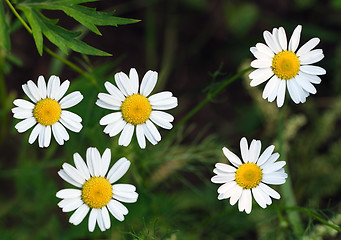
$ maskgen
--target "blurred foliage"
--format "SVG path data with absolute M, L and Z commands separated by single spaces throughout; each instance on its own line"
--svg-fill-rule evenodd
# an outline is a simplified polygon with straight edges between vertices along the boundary
M 266 209 L 261 209 L 254 201 L 252 214 L 239 213 L 236 205 L 231 207 L 227 200 L 217 201 L 217 185 L 210 183 L 215 162 L 227 162 L 221 150 L 224 145 L 239 154 L 239 141 L 241 137 L 261 139 L 264 147 L 274 143 L 278 152 L 277 131 L 280 111 L 275 104 L 261 98 L 263 86 L 251 88 L 246 74 L 244 79 L 234 83 L 183 126 L 172 132 L 161 130 L 162 140 L 156 147 L 149 144 L 145 150 L 139 149 L 136 139 L 126 148 L 117 145 L 118 137 L 109 138 L 98 123 L 101 117 L 110 112 L 95 105 L 98 92 L 104 92 L 104 81 L 113 81 L 113 74 L 122 70 L 126 72 L 135 66 L 140 74 L 151 68 L 161 74 L 155 91 L 169 89 L 179 100 L 179 107 L 171 111 L 177 123 L 204 98 L 207 91 L 215 88 L 217 82 L 249 66 L 252 57 L 248 49 L 258 42 L 263 42 L 262 31 L 280 26 L 286 27 L 288 37 L 297 24 L 302 24 L 303 28 L 300 46 L 315 35 L 320 38 L 325 57 L 319 64 L 327 70 L 327 75 L 323 76 L 316 95 L 310 96 L 305 104 L 295 105 L 287 94 L 282 146 L 289 168 L 289 175 L 298 206 L 313 211 L 321 218 L 336 226 L 340 226 L 341 174 L 341 131 L 339 127 L 341 122 L 341 42 L 339 29 L 341 25 L 341 5 L 339 0 L 323 1 L 316 0 L 294 1 L 260 1 L 158 0 L 133 1 L 97 1 L 75 6 L 82 9 L 87 8 L 97 8 L 96 12 L 112 12 L 116 8 L 120 16 L 129 16 L 135 19 L 142 19 L 141 23 L 112 29 L 98 24 L 87 26 L 86 22 L 70 20 L 52 4 L 33 10 L 51 19 L 60 18 L 60 26 L 83 31 L 82 39 L 90 44 L 95 44 L 105 51 L 115 53 L 114 57 L 104 58 L 76 54 L 67 50 L 68 55 L 55 51 L 58 55 L 73 62 L 85 73 L 84 77 L 64 63 L 47 56 L 40 56 L 34 47 L 35 42 L 10 12 L 4 0 L 0 4 L 4 9 L 5 14 L 0 16 L 0 36 L 6 36 L 4 21 L 10 32 L 10 50 L 8 39 L 1 37 L 0 62 L 0 182 L 2 189 L 0 196 L 0 239 L 120 239 L 167 240 L 190 239 L 296 239 L 287 218 L 288 211 L 296 211 L 283 205 L 283 200 L 276 201 Z M 139 194 L 137 203 L 124 205 L 130 210 L 124 222 L 118 222 L 112 217 L 112 228 L 102 234 L 97 227 L 94 233 L 88 233 L 87 216 L 78 227 L 67 223 L 71 213 L 62 213 L 57 205 L 58 199 L 54 196 L 58 190 L 68 186 L 56 173 L 64 162 L 72 163 L 72 155 L 77 152 L 84 157 L 86 149 L 93 145 L 103 152 L 108 146 L 112 151 L 112 164 L 123 155 L 132 162 L 130 169 L 120 182 L 128 182 L 135 185 Z M 23 134 L 17 133 L 13 126 L 19 121 L 13 119 L 10 111 L 14 99 L 23 96 L 21 85 L 30 79 L 35 80 L 41 75 L 55 74 L 72 82 L 69 91 L 80 90 L 85 99 L 71 110 L 83 117 L 83 130 L 78 134 L 69 131 L 70 140 L 60 147 L 54 140 L 48 149 L 41 149 L 35 144 L 28 144 L 29 131 Z M 339 239 L 341 235 L 330 227 L 303 211 L 298 211 L 304 224 L 304 239 Z M 19 6 L 33 6 L 31 1 L 17 1 Z M 219 69 L 219 74 L 214 76 L 208 73 Z M 93 32 L 104 35 L 99 39 Z M 44 3 L 51 1 L 33 1 Z

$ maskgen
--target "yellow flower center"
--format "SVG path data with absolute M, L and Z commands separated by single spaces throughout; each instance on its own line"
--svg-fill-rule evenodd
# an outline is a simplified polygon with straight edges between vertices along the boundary
M 113 195 L 112 190 L 112 186 L 108 180 L 106 178 L 102 177 L 91 177 L 90 179 L 83 184 L 82 191 L 82 199 L 86 205 L 87 204 L 90 208 L 96 208 L 98 209 L 103 207 L 107 205 L 111 199 Z
M 123 102 L 121 106 L 121 109 L 122 115 L 125 121 L 134 125 L 137 125 L 145 123 L 148 120 L 151 113 L 152 109 L 151 105 L 149 101 L 145 96 L 138 94 L 133 94 L 135 95 L 128 96 Z
M 237 170 L 235 174 L 236 183 L 240 186 L 245 189 L 250 189 L 256 187 L 261 182 L 263 174 L 261 168 L 257 165 L 254 163 L 245 163 L 240 166 Z
M 62 111 L 59 103 L 55 100 L 49 98 L 45 98 L 37 102 L 33 110 L 33 115 L 38 123 L 39 123 L 45 126 L 52 125 L 57 122 L 60 118 L 61 112 Z
M 274 73 L 278 78 L 286 80 L 291 79 L 297 75 L 299 71 L 300 67 L 300 63 L 299 59 L 295 53 L 294 52 L 285 50 L 278 53 L 273 57 L 272 64 L 272 69 Z

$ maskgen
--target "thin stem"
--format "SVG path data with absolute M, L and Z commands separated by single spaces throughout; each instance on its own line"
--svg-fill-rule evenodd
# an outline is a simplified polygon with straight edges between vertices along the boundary
M 282 109 L 281 108 L 278 124 L 278 138 L 279 150 L 280 156 L 282 161 L 286 161 L 286 164 L 284 168 L 289 177 L 286 179 L 286 183 L 281 185 L 281 189 L 283 196 L 283 201 L 286 206 L 288 206 L 292 207 L 297 206 L 293 190 L 288 166 L 288 162 L 286 160 L 285 142 L 283 134 L 284 126 L 284 121 L 286 114 L 286 109 L 284 105 Z M 303 226 L 300 217 L 298 213 L 293 211 L 291 211 L 287 213 L 288 217 L 288 220 L 292 228 L 294 233 L 298 239 L 302 236 L 303 230 Z
M 187 114 L 181 121 L 177 123 L 170 133 L 169 133 L 167 137 L 169 138 L 174 135 L 174 133 L 192 117 L 203 107 L 209 102 L 213 100 L 224 88 L 233 82 L 238 79 L 253 68 L 250 67 L 248 68 L 243 70 L 233 76 L 225 81 L 214 91 L 213 92 L 206 95 L 205 99 L 204 99 Z
M 6 0 L 7 3 L 10 8 L 14 14 L 19 20 L 27 30 L 30 34 L 32 34 L 32 30 L 31 29 L 27 24 L 21 17 L 20 15 L 16 10 L 9 0 Z

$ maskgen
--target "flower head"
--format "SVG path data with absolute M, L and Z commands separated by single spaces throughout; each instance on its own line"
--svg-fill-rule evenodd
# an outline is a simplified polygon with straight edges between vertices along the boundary
M 108 210 L 118 221 L 124 221 L 124 215 L 128 214 L 128 209 L 120 202 L 132 203 L 136 202 L 138 197 L 135 186 L 128 184 L 113 184 L 118 180 L 126 173 L 130 166 L 130 162 L 125 158 L 119 159 L 108 172 L 111 159 L 111 153 L 110 149 L 106 149 L 101 157 L 97 148 L 88 148 L 86 154 L 86 164 L 78 153 L 73 154 L 74 161 L 76 168 L 67 163 L 62 164 L 62 168 L 58 173 L 61 178 L 80 189 L 74 189 L 70 188 L 61 190 L 57 192 L 56 197 L 63 199 L 58 204 L 64 213 L 76 210 L 70 217 L 69 222 L 76 225 L 81 223 L 90 210 L 88 225 L 89 231 L 93 231 L 97 222 L 101 232 L 110 228 L 111 224 Z
M 262 97 L 270 102 L 274 101 L 277 96 L 277 106 L 281 107 L 284 103 L 286 88 L 287 88 L 292 99 L 296 104 L 305 102 L 309 94 L 316 94 L 316 89 L 313 84 L 319 84 L 322 80 L 317 76 L 327 73 L 324 69 L 318 66 L 310 65 L 320 61 L 324 57 L 322 49 L 316 49 L 312 50 L 319 42 L 320 38 L 313 38 L 296 51 L 299 44 L 302 26 L 298 25 L 295 29 L 288 44 L 284 27 L 274 28 L 272 32 L 266 31 L 263 34 L 266 44 L 261 43 L 257 43 L 255 47 L 251 47 L 250 50 L 257 59 L 251 62 L 251 66 L 258 69 L 249 74 L 249 78 L 253 80 L 249 83 L 252 87 L 256 86 L 270 79 L 265 86 Z
M 230 204 L 233 205 L 238 201 L 238 207 L 240 212 L 244 211 L 249 214 L 252 208 L 252 195 L 260 206 L 264 208 L 272 203 L 271 197 L 276 199 L 280 199 L 280 194 L 265 184 L 272 184 L 277 185 L 285 183 L 287 176 L 283 168 L 285 161 L 276 161 L 279 157 L 279 153 L 272 153 L 275 147 L 272 145 L 265 149 L 265 150 L 260 156 L 261 148 L 261 140 L 252 140 L 249 148 L 246 138 L 242 138 L 240 142 L 240 148 L 243 161 L 237 156 L 225 147 L 223 149 L 223 153 L 232 164 L 233 166 L 222 163 L 216 163 L 214 171 L 216 175 L 210 180 L 214 183 L 224 183 L 218 189 L 218 199 L 220 200 L 230 198 Z
M 158 73 L 154 71 L 148 71 L 143 77 L 140 87 L 137 71 L 132 67 L 128 76 L 122 72 L 115 74 L 115 81 L 118 87 L 109 82 L 105 82 L 105 87 L 109 93 L 99 93 L 96 104 L 100 107 L 116 111 L 103 117 L 100 121 L 100 125 L 106 125 L 103 131 L 111 137 L 116 135 L 122 132 L 118 141 L 119 145 L 128 146 L 131 140 L 136 126 L 136 135 L 139 146 L 142 148 L 146 148 L 146 138 L 154 145 L 161 141 L 161 136 L 154 124 L 166 129 L 171 129 L 174 117 L 168 113 L 159 110 L 168 110 L 177 107 L 177 98 L 169 91 L 160 92 L 149 96 L 155 86 L 157 81 Z
M 83 98 L 82 94 L 79 91 L 73 92 L 64 97 L 63 97 L 69 87 L 70 83 L 67 79 L 61 84 L 58 76 L 53 75 L 49 78 L 47 86 L 43 76 L 39 76 L 37 86 L 31 79 L 21 87 L 32 102 L 21 99 L 14 100 L 13 104 L 17 106 L 13 108 L 12 107 L 13 117 L 19 119 L 25 119 L 14 126 L 20 132 L 24 132 L 35 125 L 29 137 L 29 143 L 32 144 L 38 137 L 39 147 L 48 147 L 51 140 L 51 130 L 58 144 L 62 145 L 69 139 L 69 135 L 65 128 L 78 133 L 82 128 L 81 117 L 65 109 L 72 107 L 79 103 Z

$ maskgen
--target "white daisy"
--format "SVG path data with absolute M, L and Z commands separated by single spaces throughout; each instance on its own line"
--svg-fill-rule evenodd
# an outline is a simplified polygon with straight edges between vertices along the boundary
M 296 52 L 299 44 L 302 26 L 298 25 L 295 29 L 288 44 L 284 27 L 274 28 L 272 32 L 264 31 L 263 35 L 267 45 L 258 42 L 255 47 L 251 47 L 250 50 L 257 59 L 251 62 L 251 66 L 258 69 L 249 74 L 249 78 L 253 80 L 249 83 L 252 87 L 256 86 L 270 79 L 265 86 L 262 97 L 272 103 L 277 96 L 277 106 L 281 107 L 284 103 L 286 88 L 287 88 L 292 99 L 296 104 L 305 102 L 309 94 L 316 94 L 316 89 L 313 84 L 319 84 L 322 80 L 316 75 L 322 75 L 326 74 L 326 70 L 318 66 L 310 65 L 320 61 L 324 57 L 322 49 L 316 49 L 312 50 L 319 42 L 320 38 L 313 38 L 306 43 Z
M 65 109 L 72 107 L 79 103 L 83 98 L 82 94 L 78 91 L 73 92 L 64 97 L 63 97 L 69 87 L 70 83 L 67 79 L 61 84 L 58 76 L 52 75 L 49 79 L 47 85 L 43 76 L 39 76 L 37 85 L 31 80 L 22 86 L 23 90 L 32 102 L 22 99 L 16 99 L 13 103 L 16 107 L 12 108 L 13 117 L 19 119 L 25 119 L 14 126 L 20 133 L 24 132 L 35 125 L 29 137 L 29 143 L 32 144 L 38 137 L 39 146 L 41 148 L 49 146 L 51 139 L 51 130 L 55 139 L 59 145 L 63 145 L 65 141 L 69 140 L 69 135 L 65 128 L 78 133 L 82 128 L 81 117 Z
M 125 158 L 119 159 L 111 168 L 108 173 L 111 157 L 111 151 L 107 148 L 101 157 L 99 151 L 95 148 L 88 148 L 86 154 L 86 164 L 78 153 L 73 154 L 74 161 L 76 168 L 67 163 L 62 164 L 62 169 L 58 172 L 59 176 L 69 183 L 81 189 L 76 189 L 70 188 L 61 190 L 57 192 L 56 197 L 63 199 L 57 205 L 65 212 L 70 212 L 76 210 L 70 217 L 69 222 L 76 225 L 81 223 L 90 210 L 88 225 L 89 232 L 93 232 L 97 221 L 97 224 L 102 232 L 110 228 L 111 223 L 108 211 L 119 221 L 124 221 L 124 215 L 128 214 L 128 209 L 120 202 L 132 203 L 136 202 L 138 197 L 135 186 L 128 184 L 113 184 L 125 174 L 130 166 L 130 162 Z
M 105 116 L 100 121 L 100 125 L 107 125 L 103 131 L 111 137 L 117 135 L 122 131 L 118 141 L 118 145 L 128 146 L 131 141 L 136 125 L 136 135 L 140 148 L 146 148 L 146 138 L 154 145 L 158 143 L 161 139 L 161 135 L 153 123 L 165 129 L 170 129 L 173 127 L 171 123 L 174 119 L 172 115 L 161 110 L 168 110 L 177 107 L 177 99 L 171 92 L 167 91 L 162 92 L 148 96 L 155 87 L 158 77 L 158 73 L 154 71 L 148 71 L 143 78 L 140 87 L 137 71 L 131 67 L 129 76 L 122 72 L 117 73 L 114 77 L 118 88 L 109 82 L 105 82 L 105 87 L 109 93 L 99 93 L 96 104 L 100 107 L 116 111 Z
M 273 153 L 275 146 L 271 145 L 260 155 L 261 149 L 261 140 L 252 140 L 249 149 L 246 138 L 242 138 L 240 142 L 240 149 L 243 163 L 240 158 L 230 151 L 225 146 L 223 149 L 223 153 L 232 164 L 233 166 L 221 163 L 216 163 L 214 171 L 213 171 L 216 175 L 210 180 L 214 183 L 224 183 L 218 189 L 218 199 L 220 200 L 230 198 L 230 204 L 233 205 L 238 201 L 238 207 L 240 212 L 244 211 L 249 214 L 251 212 L 252 204 L 252 195 L 260 206 L 264 208 L 272 203 L 271 197 L 276 199 L 280 199 L 280 194 L 265 184 L 270 184 L 279 185 L 284 183 L 287 176 L 283 168 L 285 161 L 280 161 L 276 162 L 280 155 L 277 153 Z

